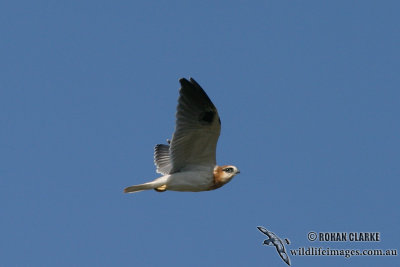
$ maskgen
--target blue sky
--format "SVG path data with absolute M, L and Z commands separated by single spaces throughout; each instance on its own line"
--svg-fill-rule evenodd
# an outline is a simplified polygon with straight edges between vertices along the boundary
M 286 266 L 273 248 L 262 246 L 263 236 L 255 227 L 260 225 L 291 241 L 287 250 L 310 246 L 343 249 L 399 249 L 399 195 L 400 157 L 399 92 L 400 32 L 397 1 L 231 1 L 3 1 L 0 5 L 0 126 L 0 209 L 2 213 L 0 224 L 0 266 Z M 231 183 L 215 191 L 198 193 L 158 192 L 151 191 L 127 195 L 121 193 L 124 187 L 157 178 L 153 164 L 153 146 L 171 138 L 180 77 L 193 77 L 201 84 L 219 110 L 222 122 L 222 130 L 217 151 L 218 163 L 237 165 L 242 172 Z M 323 257 L 290 256 L 293 266 L 392 266 L 399 263 L 399 257 L 354 256 L 348 259 L 341 256 Z M 310 232 L 381 232 L 381 242 L 309 242 L 306 236 Z

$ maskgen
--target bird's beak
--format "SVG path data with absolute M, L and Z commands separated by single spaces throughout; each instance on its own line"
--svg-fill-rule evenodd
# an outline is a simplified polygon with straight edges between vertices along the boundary
M 237 174 L 241 173 L 240 172 L 239 168 L 236 173 Z

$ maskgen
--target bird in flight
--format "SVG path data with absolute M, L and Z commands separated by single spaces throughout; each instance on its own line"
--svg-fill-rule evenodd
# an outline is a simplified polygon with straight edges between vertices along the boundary
M 150 182 L 142 184 L 130 186 L 124 189 L 124 193 L 130 193 L 153 189 L 159 192 L 163 192 L 167 190 L 176 191 L 196 192 L 214 190 L 228 183 L 234 176 L 240 172 L 238 168 L 232 165 L 226 165 L 220 166 L 216 165 L 216 148 L 218 139 L 220 134 L 221 124 L 217 109 L 200 85 L 191 77 L 189 81 L 184 78 L 179 80 L 181 86 L 178 102 L 176 117 L 176 127 L 171 141 L 167 140 L 168 144 L 159 144 L 154 147 L 154 162 L 156 166 L 156 172 L 161 174 L 162 176 Z
M 287 253 L 284 245 L 281 239 L 274 233 L 270 231 L 263 227 L 259 226 L 257 228 L 263 233 L 269 237 L 269 239 L 263 241 L 263 244 L 271 246 L 275 246 L 278 253 L 284 262 L 288 264 L 289 266 L 291 265 L 290 260 L 290 259 Z M 286 244 L 290 244 L 290 241 L 287 239 L 285 239 Z

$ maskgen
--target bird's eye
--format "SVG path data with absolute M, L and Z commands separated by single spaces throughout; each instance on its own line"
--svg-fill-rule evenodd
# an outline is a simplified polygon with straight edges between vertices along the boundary
M 222 170 L 226 172 L 228 173 L 232 173 L 234 170 L 234 169 L 229 167 L 230 168 L 226 168 Z

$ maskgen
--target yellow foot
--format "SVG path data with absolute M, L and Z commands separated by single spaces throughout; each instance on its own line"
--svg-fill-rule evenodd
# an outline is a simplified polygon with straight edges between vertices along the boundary
M 168 186 L 165 185 L 161 186 L 157 188 L 153 189 L 158 192 L 162 192 L 166 191 L 167 187 Z

